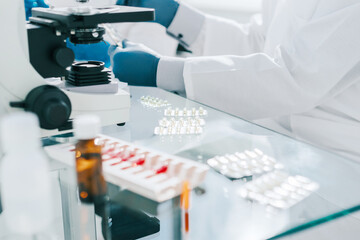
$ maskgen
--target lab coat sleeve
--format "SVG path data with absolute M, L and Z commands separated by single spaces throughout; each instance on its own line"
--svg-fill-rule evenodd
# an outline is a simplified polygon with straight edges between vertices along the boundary
M 187 96 L 191 99 L 250 120 L 287 115 L 297 113 L 302 113 L 315 108 L 360 78 L 349 78 L 349 73 L 353 74 L 359 71 L 360 34 L 358 30 L 360 19 L 359 15 L 360 9 L 360 3 L 355 6 L 345 8 L 309 21 L 294 34 L 295 37 L 276 46 L 268 53 L 257 53 L 246 56 L 221 56 L 190 58 L 186 60 L 183 74 Z
M 181 3 L 175 16 L 174 19 L 168 29 L 168 33 L 177 39 L 191 50 L 195 56 L 209 56 L 229 54 L 244 55 L 260 51 L 263 47 L 266 27 L 262 22 L 262 16 L 259 14 L 254 16 L 248 24 L 240 24 L 235 21 L 205 14 L 184 3 Z M 263 11 L 265 14 L 269 11 Z
M 183 93 L 185 90 L 184 81 L 182 76 L 184 68 L 185 59 L 181 58 L 169 57 L 161 57 L 158 65 L 157 72 L 157 78 L 156 76 L 157 82 L 157 86 L 168 91 Z

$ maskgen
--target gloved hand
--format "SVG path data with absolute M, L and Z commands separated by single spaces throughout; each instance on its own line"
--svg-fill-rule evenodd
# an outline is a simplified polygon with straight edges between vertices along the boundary
M 67 47 L 73 50 L 73 51 L 75 55 L 75 59 L 79 61 L 87 61 L 92 60 L 97 61 L 101 61 L 105 63 L 105 67 L 110 67 L 110 58 L 108 54 L 108 52 L 110 45 L 108 42 L 101 42 L 94 44 L 76 44 L 76 45 L 67 40 Z
M 109 52 L 110 57 L 112 62 L 113 70 L 115 77 L 121 81 L 126 82 L 130 85 L 139 86 L 156 86 L 156 81 L 157 69 L 159 61 L 161 56 L 159 54 L 142 44 L 136 44 L 125 40 L 121 43 L 123 44 L 123 48 L 115 46 L 110 47 Z
M 156 22 L 162 25 L 167 28 L 169 27 L 176 13 L 179 6 L 178 2 L 174 0 L 118 0 L 116 4 L 119 5 L 132 6 L 137 7 L 154 8 L 155 10 L 155 22 Z
M 32 13 L 32 11 L 31 13 L 32 8 L 37 7 L 41 7 L 46 8 L 50 7 L 43 1 L 45 0 L 24 0 L 25 6 L 26 20 L 28 20 L 30 16 L 31 18 Z

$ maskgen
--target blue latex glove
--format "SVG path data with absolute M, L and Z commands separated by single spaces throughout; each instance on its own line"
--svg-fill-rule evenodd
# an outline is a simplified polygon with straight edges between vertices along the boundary
M 41 7 L 46 8 L 50 7 L 43 1 L 45 0 L 24 0 L 25 6 L 26 20 L 28 20 L 30 16 L 31 18 L 32 13 L 32 11 L 31 13 L 32 8 L 37 7 Z
M 108 42 L 101 42 L 93 44 L 76 44 L 76 45 L 67 40 L 67 47 L 73 50 L 73 51 L 75 55 L 75 59 L 78 61 L 88 61 L 92 60 L 97 61 L 101 61 L 105 63 L 105 67 L 110 67 L 111 63 L 110 62 L 110 58 L 108 54 L 108 52 L 110 45 Z
M 156 86 L 156 82 L 157 68 L 161 56 L 154 51 L 141 44 L 137 44 L 124 40 L 122 49 L 119 47 L 113 46 L 109 49 L 109 53 L 112 60 L 113 71 L 116 78 L 123 82 L 127 82 L 129 85 L 140 86 Z
M 132 6 L 137 7 L 154 8 L 155 10 L 155 22 L 156 22 L 162 25 L 167 28 L 169 27 L 176 13 L 179 6 L 178 2 L 174 0 L 118 0 L 116 4 L 119 5 Z

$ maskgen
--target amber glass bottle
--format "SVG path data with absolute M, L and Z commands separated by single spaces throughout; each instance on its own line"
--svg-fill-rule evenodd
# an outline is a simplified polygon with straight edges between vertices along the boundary
M 106 196 L 107 188 L 103 173 L 102 168 L 101 145 L 97 144 L 95 138 L 100 132 L 100 120 L 95 116 L 88 115 L 76 118 L 74 123 L 75 135 L 78 140 L 75 150 L 76 150 L 76 167 L 80 201 L 84 203 L 95 203 L 102 200 Z
M 100 131 L 101 125 L 100 120 L 97 116 L 89 115 L 84 115 L 75 119 L 74 124 L 75 136 L 78 140 L 75 149 L 77 180 L 78 184 L 79 196 L 81 202 L 87 204 L 94 204 L 95 213 L 103 219 L 103 235 L 105 239 L 111 239 L 111 233 L 110 228 L 111 224 L 110 211 L 110 205 L 107 193 L 107 185 L 103 175 L 102 162 L 102 146 L 97 142 L 96 138 Z
M 78 183 L 79 192 L 79 196 L 81 201 L 87 203 L 94 203 L 99 197 L 100 199 L 106 195 L 106 183 L 102 171 L 101 146 L 96 143 L 95 139 L 91 139 L 87 140 L 79 140 L 76 146 L 76 167 Z

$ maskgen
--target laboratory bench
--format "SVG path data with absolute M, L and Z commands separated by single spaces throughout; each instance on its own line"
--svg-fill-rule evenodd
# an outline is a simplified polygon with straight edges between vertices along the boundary
M 284 166 L 283 170 L 291 175 L 301 175 L 319 184 L 319 188 L 305 199 L 286 210 L 271 209 L 254 201 L 245 200 L 239 194 L 239 189 L 248 182 L 255 180 L 258 176 L 251 178 L 231 179 L 210 168 L 203 183 L 191 192 L 190 201 L 188 229 L 184 229 L 184 215 L 180 207 L 180 197 L 158 203 L 115 185 L 109 184 L 109 197 L 113 207 L 113 225 L 117 226 L 119 236 L 125 239 L 131 236 L 144 237 L 144 239 L 161 239 L 165 240 L 176 239 L 214 240 L 233 239 L 278 239 L 299 234 L 306 229 L 315 228 L 324 223 L 335 222 L 341 217 L 352 214 L 360 209 L 360 165 L 350 160 L 280 134 L 247 121 L 158 88 L 130 87 L 131 98 L 130 121 L 123 126 L 108 126 L 103 128 L 103 134 L 146 147 L 206 164 L 208 159 L 213 157 L 247 150 L 258 149 L 275 159 Z M 57 165 L 52 171 L 54 183 L 57 187 L 54 196 L 57 214 L 53 225 L 49 229 L 55 239 L 92 239 L 101 238 L 101 220 L 94 212 L 93 206 L 85 206 L 78 201 L 75 183 L 75 174 L 72 168 L 60 163 L 53 163 Z M 202 107 L 209 112 L 205 119 L 206 123 L 203 133 L 198 135 L 156 136 L 154 130 L 164 116 L 164 108 L 155 108 L 144 106 L 139 99 L 143 96 L 152 96 L 167 100 L 173 108 L 189 109 Z M 0 214 L 0 239 L 5 236 L 4 225 Z M 50 138 L 50 142 L 59 138 Z

